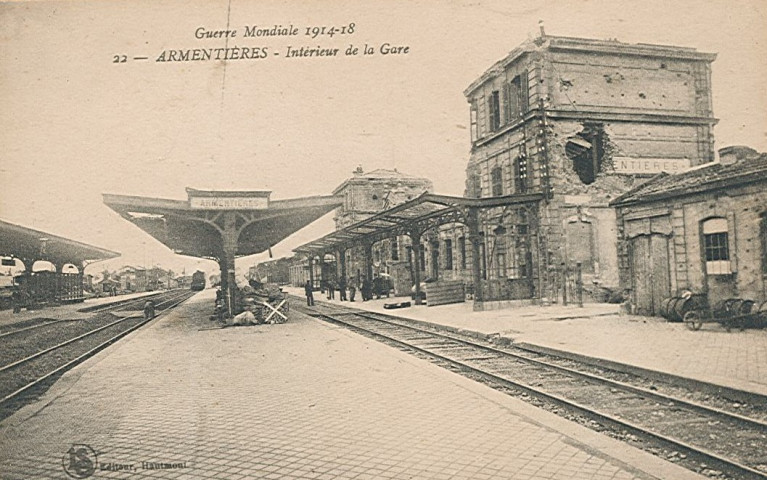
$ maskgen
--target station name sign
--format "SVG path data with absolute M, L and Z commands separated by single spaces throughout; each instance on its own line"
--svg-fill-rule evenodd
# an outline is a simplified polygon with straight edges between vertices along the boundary
M 614 168 L 616 173 L 646 174 L 654 174 L 663 172 L 674 173 L 680 172 L 690 168 L 690 159 L 684 159 L 641 158 L 622 157 L 613 157 Z
M 241 197 L 227 196 L 223 196 L 219 197 L 213 196 L 196 197 L 190 196 L 189 200 L 191 209 L 220 210 L 224 210 L 241 209 L 245 210 L 258 209 L 268 209 L 268 197 L 261 197 L 245 196 Z

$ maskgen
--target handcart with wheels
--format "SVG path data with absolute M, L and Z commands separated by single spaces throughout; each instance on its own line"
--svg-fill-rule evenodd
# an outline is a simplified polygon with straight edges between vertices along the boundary
M 767 324 L 767 301 L 755 302 L 751 300 L 736 298 L 731 298 L 719 302 L 712 307 L 708 306 L 707 302 L 698 308 L 687 311 L 682 319 L 688 328 L 695 331 L 700 330 L 705 323 L 718 323 L 725 328 L 728 332 L 735 328 L 742 330 L 749 328 L 764 328 Z

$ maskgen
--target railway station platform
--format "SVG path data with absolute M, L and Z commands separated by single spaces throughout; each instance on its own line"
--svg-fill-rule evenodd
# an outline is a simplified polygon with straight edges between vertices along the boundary
M 693 479 L 701 476 L 398 350 L 291 310 L 289 323 L 219 329 L 209 320 L 215 291 L 206 290 L 68 372 L 41 398 L 0 423 L 0 470 L 3 479 L 42 478 L 389 479 Z
M 384 304 L 409 300 L 403 297 L 382 298 L 363 302 L 358 297 L 354 303 L 326 300 L 322 294 L 315 292 L 315 300 L 393 315 L 472 333 L 484 337 L 494 337 L 542 350 L 626 369 L 659 372 L 672 376 L 767 396 L 767 330 L 727 331 L 716 323 L 705 324 L 700 331 L 690 331 L 683 323 L 670 323 L 662 318 L 620 314 L 617 304 L 586 304 L 581 308 L 575 305 L 528 306 L 481 312 L 474 312 L 470 303 L 461 303 L 429 307 L 424 305 L 392 310 L 383 309 Z M 286 291 L 304 298 L 303 289 L 287 287 Z
M 58 320 L 75 320 L 87 317 L 91 314 L 78 311 L 84 308 L 93 307 L 121 301 L 129 300 L 157 294 L 162 291 L 152 291 L 148 292 L 142 292 L 93 298 L 87 299 L 83 302 L 66 304 L 55 306 L 48 306 L 30 310 L 24 309 L 20 312 L 14 314 L 12 309 L 8 309 L 0 310 L 0 327 L 42 318 Z

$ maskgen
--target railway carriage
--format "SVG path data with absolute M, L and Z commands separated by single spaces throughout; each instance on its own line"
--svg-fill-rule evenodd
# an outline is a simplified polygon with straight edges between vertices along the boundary
M 200 291 L 204 289 L 206 285 L 205 272 L 197 270 L 192 276 L 191 285 L 191 290 L 196 291 Z

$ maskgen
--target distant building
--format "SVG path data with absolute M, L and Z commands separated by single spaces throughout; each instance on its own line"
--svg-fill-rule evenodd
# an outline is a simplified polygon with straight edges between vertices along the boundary
M 631 299 L 637 313 L 656 314 L 663 299 L 679 295 L 685 290 L 706 294 L 711 307 L 728 298 L 740 298 L 761 301 L 767 300 L 767 155 L 746 147 L 728 147 L 720 150 L 720 162 L 672 175 L 661 174 L 612 201 L 618 212 L 618 221 L 621 285 L 631 292 Z
M 365 172 L 359 166 L 350 178 L 346 180 L 334 190 L 333 194 L 343 198 L 343 206 L 337 209 L 334 221 L 338 230 L 368 218 L 380 212 L 397 206 L 433 189 L 432 182 L 426 178 L 409 175 L 395 170 L 381 169 Z M 368 246 L 372 260 L 374 276 L 384 275 L 392 278 L 395 289 L 408 292 L 412 283 L 408 267 L 409 238 L 405 236 L 399 236 Z M 338 252 L 329 253 L 322 258 L 316 257 L 311 261 L 311 274 L 309 264 L 302 257 L 290 267 L 290 283 L 294 285 L 302 285 L 311 277 L 318 289 L 322 278 L 338 281 L 339 263 Z M 344 254 L 347 274 L 359 284 L 364 271 L 364 246 L 346 250 Z
M 334 219 L 337 230 L 370 217 L 375 214 L 393 207 L 412 199 L 425 192 L 429 192 L 433 190 L 432 182 L 426 178 L 409 175 L 396 170 L 380 169 L 365 173 L 359 166 L 350 178 L 346 180 L 333 191 L 333 195 L 343 197 L 343 206 L 337 209 Z
M 141 267 L 127 266 L 123 266 L 112 277 L 112 279 L 120 283 L 118 289 L 122 292 L 143 292 L 147 290 L 148 282 L 147 272 L 145 268 Z
M 292 257 L 288 257 L 262 262 L 249 268 L 248 279 L 258 281 L 263 283 L 290 284 L 290 267 L 296 260 Z

